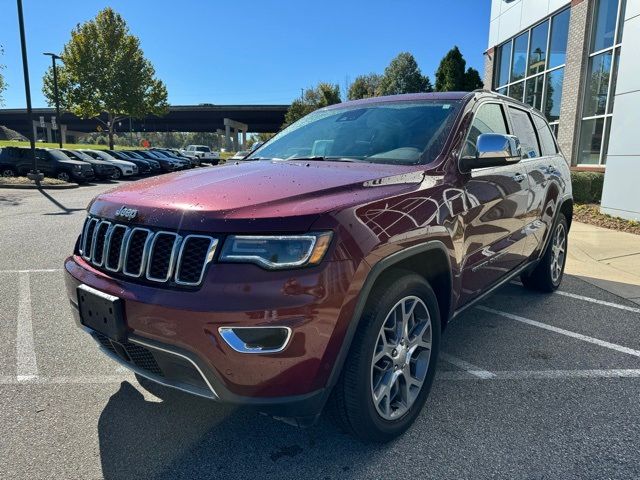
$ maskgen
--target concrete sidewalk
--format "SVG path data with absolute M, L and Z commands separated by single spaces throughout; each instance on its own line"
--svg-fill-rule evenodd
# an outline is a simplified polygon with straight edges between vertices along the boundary
M 596 286 L 640 305 L 640 236 L 581 223 L 573 221 L 570 233 L 568 253 L 565 273 L 577 276 Z

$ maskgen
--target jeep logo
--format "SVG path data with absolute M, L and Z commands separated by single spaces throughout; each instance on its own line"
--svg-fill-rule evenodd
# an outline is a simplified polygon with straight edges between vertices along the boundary
M 127 206 L 123 206 L 115 212 L 115 216 L 118 217 L 124 218 L 128 220 L 132 220 L 133 219 L 137 216 L 138 212 L 138 210 L 130 208 L 125 207 Z

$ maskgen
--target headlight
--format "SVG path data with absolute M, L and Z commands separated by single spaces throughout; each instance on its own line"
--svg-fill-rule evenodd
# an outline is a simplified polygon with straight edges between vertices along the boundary
M 275 236 L 229 236 L 225 242 L 220 257 L 221 262 L 253 263 L 268 269 L 282 269 L 312 265 L 320 263 L 328 249 L 332 236 L 332 232 L 324 232 L 299 235 Z
M 74 169 L 78 170 L 82 170 L 82 165 L 76 164 L 74 165 Z

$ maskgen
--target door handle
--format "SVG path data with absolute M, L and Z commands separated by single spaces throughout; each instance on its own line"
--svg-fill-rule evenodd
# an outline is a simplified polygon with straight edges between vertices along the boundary
M 513 176 L 513 178 L 514 180 L 519 183 L 525 180 L 526 176 L 520 173 L 518 173 Z

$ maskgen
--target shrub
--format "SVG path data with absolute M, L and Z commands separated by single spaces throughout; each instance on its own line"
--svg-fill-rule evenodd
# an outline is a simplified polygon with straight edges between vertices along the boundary
M 573 195 L 575 203 L 600 203 L 603 188 L 604 178 L 604 174 L 597 172 L 582 172 L 576 171 L 571 173 L 571 178 L 573 190 Z

